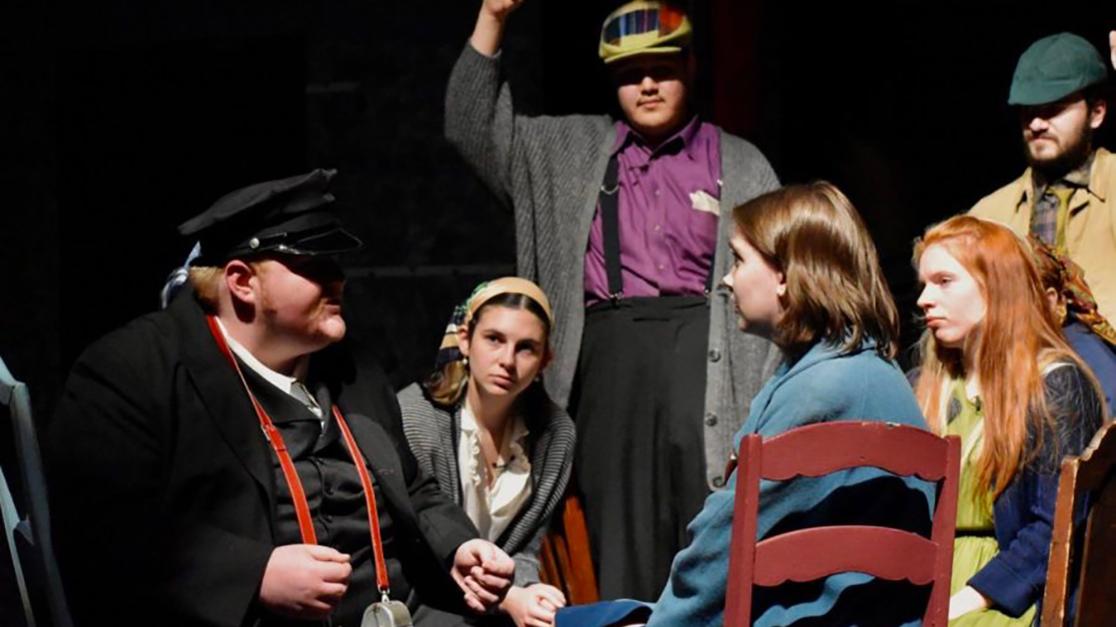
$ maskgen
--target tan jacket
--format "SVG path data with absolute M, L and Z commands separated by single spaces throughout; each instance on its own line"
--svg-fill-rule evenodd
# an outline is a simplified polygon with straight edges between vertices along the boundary
M 1088 188 L 1075 191 L 1070 198 L 1070 211 L 1065 233 L 1069 257 L 1082 267 L 1087 282 L 1096 298 L 1101 313 L 1109 320 L 1116 320 L 1116 156 L 1100 147 L 1096 152 L 1091 170 Z M 1032 171 L 1029 167 L 1021 177 L 982 199 L 969 211 L 970 215 L 1003 223 L 1020 235 L 1028 234 L 1034 202 L 1033 195 Z

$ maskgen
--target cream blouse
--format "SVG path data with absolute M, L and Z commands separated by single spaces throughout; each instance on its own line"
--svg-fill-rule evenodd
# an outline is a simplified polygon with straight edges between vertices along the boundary
M 466 401 L 462 406 L 460 413 L 460 436 L 458 446 L 458 462 L 462 488 L 462 506 L 467 515 L 475 524 L 482 538 L 495 542 L 529 500 L 532 493 L 531 463 L 525 449 L 528 431 L 521 417 L 517 415 L 506 432 L 499 452 L 500 466 L 491 469 L 495 477 L 490 487 L 487 483 L 484 466 L 485 462 L 480 444 L 475 416 Z

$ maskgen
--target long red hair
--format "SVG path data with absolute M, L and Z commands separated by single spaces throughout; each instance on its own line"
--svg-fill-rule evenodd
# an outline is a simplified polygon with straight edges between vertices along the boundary
M 993 501 L 1010 483 L 1016 472 L 1042 448 L 1041 438 L 1050 431 L 1053 419 L 1045 403 L 1042 376 L 1043 367 L 1055 360 L 1070 361 L 1089 372 L 1066 342 L 1046 300 L 1040 279 L 1024 242 L 1004 226 L 969 216 L 956 216 L 929 228 L 915 246 L 914 259 L 916 267 L 927 247 L 940 245 L 972 275 L 980 287 L 986 306 L 985 316 L 958 348 L 949 348 L 937 343 L 931 333 L 926 335 L 916 396 L 932 428 L 941 434 L 945 430 L 949 397 L 944 382 L 949 379 L 963 379 L 971 373 L 977 376 L 984 416 L 982 451 L 977 466 L 977 485 L 982 493 L 991 493 Z M 976 373 L 963 372 L 966 354 Z M 1028 432 L 1037 439 L 1032 450 L 1027 451 Z

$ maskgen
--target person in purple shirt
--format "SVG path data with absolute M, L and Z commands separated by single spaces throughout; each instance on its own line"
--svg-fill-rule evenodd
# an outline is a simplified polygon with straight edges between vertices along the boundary
M 693 117 L 679 130 L 656 148 L 626 121 L 615 122 L 617 138 L 613 156 L 618 162 L 618 220 L 620 264 L 623 296 L 628 297 L 654 297 L 666 294 L 702 294 L 706 287 L 716 242 L 720 191 L 720 151 L 719 132 L 716 127 Z M 588 307 L 609 300 L 611 295 L 606 268 L 608 264 L 602 215 L 599 211 L 591 224 L 585 266 L 585 300 Z
M 689 543 L 686 527 L 712 489 L 722 488 L 733 435 L 748 414 L 749 403 L 778 361 L 778 351 L 764 339 L 735 333 L 736 317 L 728 291 L 711 291 L 712 277 L 725 275 L 730 265 L 731 208 L 778 187 L 778 179 L 761 153 L 752 145 L 695 116 L 689 88 L 694 62 L 689 52 L 691 25 L 684 11 L 666 1 L 646 0 L 625 3 L 604 20 L 599 52 L 613 79 L 622 120 L 602 115 L 542 116 L 519 113 L 501 70 L 501 44 L 507 19 L 523 0 L 483 0 L 474 30 L 450 77 L 446 100 L 446 136 L 480 177 L 515 215 L 518 273 L 537 282 L 552 298 L 556 318 L 553 363 L 543 379 L 549 395 L 573 415 L 579 436 L 574 461 L 575 482 L 582 497 L 601 597 L 654 598 L 666 581 L 674 554 Z

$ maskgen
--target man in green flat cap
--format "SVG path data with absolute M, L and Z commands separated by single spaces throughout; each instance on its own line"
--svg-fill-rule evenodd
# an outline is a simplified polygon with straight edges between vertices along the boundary
M 1108 70 L 1098 50 L 1084 38 L 1070 33 L 1057 33 L 1034 42 L 1019 58 L 1007 101 L 1018 110 L 1025 156 L 1030 167 L 1016 180 L 979 201 L 969 214 L 1003 223 L 1020 235 L 1033 234 L 1079 263 L 1105 317 L 1116 315 L 1116 214 L 1116 156 L 1094 144 L 1094 137 L 1108 113 L 1105 95 Z M 1110 33 L 1112 64 L 1116 68 L 1116 30 Z

